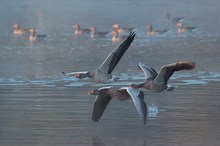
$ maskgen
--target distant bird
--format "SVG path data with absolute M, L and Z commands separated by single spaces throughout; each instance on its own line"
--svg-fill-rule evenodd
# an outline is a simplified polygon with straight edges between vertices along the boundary
M 150 35 L 154 35 L 163 34 L 167 32 L 169 30 L 165 29 L 167 30 L 155 30 L 153 29 L 153 25 L 152 24 L 148 24 L 146 27 L 148 31 L 149 36 Z
M 194 68 L 195 68 L 195 62 L 179 62 L 162 66 L 160 70 L 159 74 L 152 68 L 144 65 L 144 64 L 140 62 L 139 65 L 140 69 L 141 68 L 145 75 L 145 82 L 138 85 L 136 84 L 131 84 L 130 86 L 133 88 L 144 88 L 152 91 L 153 92 L 162 92 L 163 90 L 172 91 L 173 91 L 175 87 L 172 87 L 168 85 L 168 81 L 169 79 L 175 71 L 186 70 L 190 70 Z
M 36 34 L 36 32 L 35 28 L 31 28 L 33 29 L 30 29 L 30 33 L 29 40 L 31 41 L 35 41 L 44 39 L 44 38 L 48 36 L 45 34 Z
M 83 33 L 88 33 L 89 34 L 90 33 L 90 29 L 89 28 L 81 29 L 80 24 L 76 24 L 74 25 L 73 26 L 73 27 L 75 35 L 81 35 Z
M 15 28 L 13 33 L 16 34 L 21 35 L 26 33 L 30 31 L 30 28 L 21 28 L 19 24 L 18 23 L 14 24 L 13 28 L 14 27 Z
M 124 32 L 127 33 L 125 32 L 129 32 L 135 29 L 133 28 L 120 28 L 122 27 L 118 24 L 115 24 L 111 27 L 113 27 L 115 31 L 116 31 L 120 34 Z
M 97 32 L 97 31 L 96 27 L 91 27 L 90 30 L 90 37 L 93 38 L 97 38 L 106 37 L 106 35 L 110 32 Z
M 170 15 L 170 13 L 166 13 L 166 20 L 169 21 L 176 23 L 180 22 L 185 18 L 181 17 L 171 18 Z
M 120 42 L 122 38 L 123 37 L 119 36 L 119 33 L 115 30 L 113 30 L 112 33 L 112 42 L 115 43 Z
M 80 79 L 88 77 L 92 79 L 97 82 L 103 82 L 101 83 L 116 81 L 120 78 L 115 76 L 114 76 L 111 74 L 114 69 L 126 51 L 127 50 L 134 39 L 136 34 L 134 33 L 136 32 L 131 32 L 129 36 L 128 36 L 126 40 L 125 40 L 117 47 L 111 52 L 102 64 L 98 69 L 88 71 L 84 72 L 77 72 L 67 73 L 67 74 L 63 72 L 64 75 L 74 75 L 75 77 Z
M 144 92 L 130 87 L 105 87 L 94 90 L 91 91 L 87 94 L 96 95 L 97 95 L 94 102 L 93 112 L 92 117 L 92 121 L 97 122 L 101 117 L 111 99 L 123 100 L 127 100 L 131 97 L 139 114 L 143 119 L 144 123 L 145 124 L 146 124 L 147 110 L 147 106 L 144 100 Z
M 180 23 L 177 23 L 178 30 L 177 31 L 181 33 L 184 32 L 189 32 L 193 31 L 196 27 L 186 26 L 186 28 L 182 22 L 178 22 Z

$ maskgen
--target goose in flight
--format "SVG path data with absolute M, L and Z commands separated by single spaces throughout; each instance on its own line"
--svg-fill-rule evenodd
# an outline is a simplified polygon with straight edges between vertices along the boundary
M 127 50 L 134 39 L 136 34 L 134 33 L 136 32 L 131 32 L 129 36 L 128 36 L 126 40 L 125 40 L 109 54 L 107 57 L 98 69 L 88 71 L 84 72 L 74 72 L 68 73 L 62 72 L 63 74 L 68 75 L 74 75 L 75 77 L 80 79 L 88 77 L 94 80 L 94 81 L 103 83 L 108 82 L 116 81 L 120 78 L 115 76 L 114 76 L 111 74 L 114 69 L 126 51 Z
M 105 87 L 97 89 L 88 92 L 88 94 L 93 95 L 97 95 L 95 99 L 94 104 L 92 116 L 92 121 L 97 122 L 101 117 L 111 99 L 123 100 L 127 100 L 130 98 L 132 98 L 132 100 L 140 116 L 143 118 L 144 124 L 146 124 L 147 110 L 147 106 L 144 100 L 144 92 L 130 87 Z
M 137 85 L 138 84 L 131 84 L 130 86 L 133 88 L 144 88 L 150 90 L 154 92 L 161 92 L 165 90 L 169 91 L 173 91 L 175 87 L 172 87 L 168 85 L 168 81 L 169 79 L 175 71 L 186 70 L 190 70 L 194 68 L 195 68 L 195 62 L 179 62 L 166 65 L 162 66 L 158 74 L 153 68 L 146 66 L 142 63 L 140 61 L 139 66 L 141 68 L 145 75 L 145 82 Z

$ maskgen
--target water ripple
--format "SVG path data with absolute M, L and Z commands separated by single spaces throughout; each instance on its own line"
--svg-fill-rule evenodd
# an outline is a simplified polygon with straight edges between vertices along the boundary
M 68 87 L 77 87 L 86 86 L 91 85 L 89 86 L 99 87 L 106 86 L 106 84 L 102 84 L 93 82 L 91 79 L 86 79 L 80 80 L 72 77 L 64 76 L 58 75 L 60 76 L 41 76 L 37 78 L 31 79 L 27 77 L 18 76 L 16 77 L 10 77 L 0 78 L 0 86 L 8 85 L 12 86 L 21 85 L 37 85 L 51 87 L 59 86 Z M 208 84 L 209 81 L 220 81 L 220 73 L 218 72 L 197 72 L 193 73 L 188 73 L 180 74 L 182 73 L 174 74 L 171 78 L 171 80 L 175 80 L 175 82 L 171 84 L 180 85 L 190 85 L 199 84 L 203 85 Z M 120 73 L 120 78 L 121 78 L 119 82 L 109 83 L 107 84 L 110 85 L 115 85 L 126 86 L 134 82 L 139 83 L 143 82 L 144 78 L 143 73 L 135 74 L 131 73 L 127 74 L 126 73 L 122 73 L 121 75 Z

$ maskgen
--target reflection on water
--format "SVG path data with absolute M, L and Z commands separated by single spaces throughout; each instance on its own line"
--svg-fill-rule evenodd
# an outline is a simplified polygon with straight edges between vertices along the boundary
M 219 114 L 220 108 L 219 88 L 220 84 L 219 51 L 220 36 L 219 21 L 219 0 L 214 0 L 169 1 L 151 1 L 145 0 L 124 2 L 115 0 L 107 1 L 74 1 L 68 0 L 62 1 L 42 0 L 37 1 L 29 0 L 12 1 L 1 0 L 0 5 L 0 31 L 0 133 L 0 145 L 9 146 L 33 146 L 37 145 L 58 146 L 62 145 L 69 146 L 85 146 L 89 145 L 98 146 L 111 146 L 115 145 L 138 146 L 154 145 L 191 146 L 211 145 L 216 146 L 220 144 L 219 138 L 220 120 Z M 92 123 L 91 117 L 95 97 L 88 95 L 87 92 L 95 88 L 112 85 L 119 86 L 126 86 L 132 83 L 141 83 L 144 79 L 144 75 L 138 67 L 139 60 L 158 71 L 162 65 L 179 61 L 196 61 L 196 70 L 175 72 L 170 81 L 170 85 L 179 87 L 173 92 L 153 93 L 145 90 L 145 100 L 148 106 L 148 116 L 146 126 L 141 120 L 132 101 L 128 100 L 123 102 L 112 100 L 98 123 Z M 115 69 L 113 75 L 119 75 L 121 79 L 117 82 L 106 85 L 93 82 L 89 79 L 80 80 L 75 78 L 61 75 L 62 71 L 68 72 L 73 71 L 84 71 L 96 68 L 101 65 L 106 57 L 119 43 L 111 43 L 111 36 L 98 39 L 91 39 L 89 35 L 75 36 L 73 33 L 72 24 L 80 23 L 84 29 L 95 25 L 99 31 L 111 31 L 113 23 L 118 23 L 125 27 L 134 27 L 137 34 L 136 38 Z M 43 33 L 48 36 L 45 40 L 32 43 L 28 42 L 28 35 L 18 36 L 12 34 L 14 23 L 20 23 L 24 27 L 36 27 L 39 34 Z M 169 11 L 172 15 L 184 17 L 184 24 L 198 27 L 193 32 L 180 34 L 176 32 L 176 25 L 164 22 L 164 14 Z M 145 28 L 146 23 L 153 23 L 155 28 L 170 29 L 166 34 L 155 36 L 148 36 Z

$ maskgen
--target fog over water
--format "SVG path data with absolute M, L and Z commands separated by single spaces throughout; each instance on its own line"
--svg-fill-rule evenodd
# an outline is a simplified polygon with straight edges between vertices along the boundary
M 54 0 L 16 0 L 12 1 L 0 0 L 0 135 L 0 145 L 9 146 L 38 146 L 74 145 L 113 146 L 123 145 L 130 146 L 144 146 L 148 145 L 163 146 L 188 146 L 218 146 L 220 142 L 220 119 L 219 115 L 220 107 L 219 89 L 220 85 L 220 46 L 220 13 L 218 0 L 180 0 L 138 0 L 134 1 L 126 0 L 113 0 L 109 1 L 95 0 L 66 0 L 62 1 Z M 174 92 L 153 93 L 143 89 L 148 107 L 148 116 L 146 126 L 139 116 L 132 101 L 120 101 L 112 100 L 109 104 L 99 122 L 94 124 L 91 120 L 92 110 L 95 97 L 87 94 L 91 90 L 106 86 L 127 86 L 133 83 L 141 83 L 144 79 L 144 75 L 138 67 L 139 61 L 154 68 L 158 71 L 162 65 L 180 61 L 196 61 L 196 66 L 195 70 L 175 72 L 170 80 L 170 84 L 177 87 Z M 112 43 L 111 35 L 103 38 L 91 39 L 89 35 L 75 36 L 72 25 L 80 23 L 82 28 L 96 27 L 98 31 L 112 32 L 112 24 L 118 23 L 123 27 L 130 27 L 135 28 L 136 38 L 115 69 L 112 74 L 121 76 L 119 82 L 107 84 L 96 83 L 89 79 L 80 80 L 72 77 L 62 75 L 62 71 L 68 72 L 75 71 L 85 71 L 99 67 L 107 56 L 119 43 Z M 47 34 L 46 39 L 33 42 L 28 41 L 29 35 L 13 35 L 13 26 L 17 22 L 23 27 L 32 27 L 37 28 L 37 34 Z M 193 32 L 178 33 L 176 23 L 166 22 L 165 14 L 169 12 L 172 17 L 184 17 L 183 25 L 197 27 Z M 153 24 L 155 29 L 170 29 L 167 33 L 162 35 L 148 36 L 146 26 L 149 22 Z

